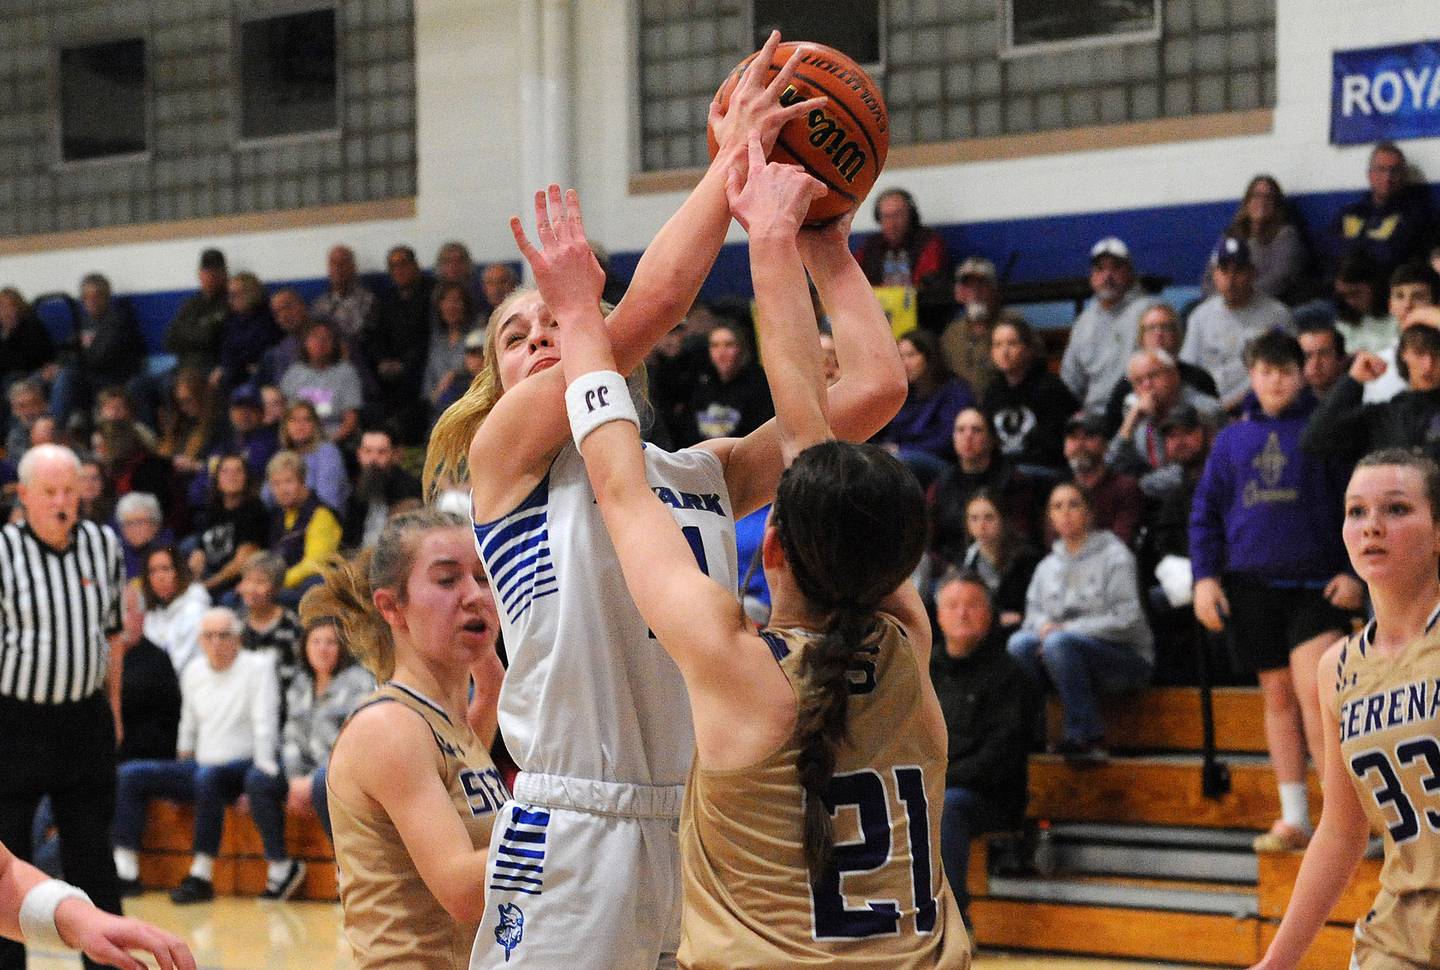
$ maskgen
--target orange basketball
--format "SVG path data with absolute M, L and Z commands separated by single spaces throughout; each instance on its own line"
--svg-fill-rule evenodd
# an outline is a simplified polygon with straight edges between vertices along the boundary
M 773 161 L 799 164 L 828 187 L 829 194 L 813 203 L 807 215 L 806 224 L 822 223 L 856 206 L 867 196 L 885 163 L 889 145 L 888 112 L 879 88 L 863 69 L 848 56 L 826 45 L 786 42 L 778 45 L 764 81 L 773 80 L 797 46 L 808 47 L 787 90 L 781 96 L 783 104 L 823 95 L 828 97 L 827 104 L 785 124 L 769 157 Z M 756 55 L 752 54 L 732 71 L 720 88 L 721 107 L 726 107 L 744 69 Z M 706 131 L 712 159 L 719 148 L 713 131 Z

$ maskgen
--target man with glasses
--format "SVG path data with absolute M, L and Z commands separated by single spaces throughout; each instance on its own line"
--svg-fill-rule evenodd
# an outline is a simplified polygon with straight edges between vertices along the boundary
M 1170 304 L 1161 302 L 1153 305 L 1140 316 L 1136 345 L 1137 350 L 1157 349 L 1165 351 L 1173 358 L 1178 358 L 1183 336 L 1183 329 L 1178 313 Z M 1135 390 L 1127 375 L 1118 382 L 1105 407 L 1104 420 L 1107 437 L 1113 436 L 1119 428 L 1125 416 L 1130 399 Z M 1176 359 L 1182 384 L 1210 397 L 1218 397 L 1214 379 L 1204 368 Z
M 1164 434 L 1159 429 L 1174 410 L 1183 405 L 1190 405 L 1207 420 L 1213 421 L 1219 414 L 1221 404 L 1213 397 L 1203 394 L 1182 383 L 1175 359 L 1163 349 L 1139 350 L 1129 358 L 1128 379 L 1134 389 L 1120 428 L 1111 442 L 1106 454 L 1106 463 L 1115 470 L 1139 477 L 1162 466 L 1167 462 Z
M 1424 187 L 1410 184 L 1408 163 L 1401 149 L 1392 142 L 1381 142 L 1371 151 L 1367 173 L 1369 192 L 1340 211 L 1333 229 L 1335 257 L 1354 251 L 1362 252 L 1375 263 L 1376 286 L 1383 286 L 1397 266 L 1426 255 L 1426 245 L 1431 242 L 1432 216 Z
M 226 607 L 209 609 L 201 619 L 199 639 L 203 658 L 186 666 L 181 675 L 182 706 L 175 761 L 132 761 L 120 766 L 115 826 L 114 863 L 127 892 L 139 892 L 138 858 L 149 799 L 158 797 L 195 803 L 195 820 L 192 865 L 188 875 L 170 895 L 173 902 L 181 905 L 214 899 L 213 864 L 220 847 L 225 808 L 245 791 L 247 777 L 257 771 L 270 778 L 279 776 L 277 735 L 279 695 L 274 658 L 268 654 L 241 650 L 242 621 Z M 269 874 L 267 898 L 287 898 L 299 884 L 305 868 L 286 854 L 282 819 L 278 833 L 266 825 L 261 832 Z

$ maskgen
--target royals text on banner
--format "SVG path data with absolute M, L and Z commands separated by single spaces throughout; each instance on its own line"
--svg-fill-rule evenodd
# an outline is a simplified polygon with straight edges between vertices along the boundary
M 1440 136 L 1440 39 L 1401 45 L 1333 52 L 1331 115 L 1331 143 L 1341 145 Z

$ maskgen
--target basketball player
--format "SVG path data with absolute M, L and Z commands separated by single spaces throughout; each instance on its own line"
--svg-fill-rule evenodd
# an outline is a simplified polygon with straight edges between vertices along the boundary
M 1384 855 L 1379 894 L 1369 914 L 1357 923 L 1351 967 L 1360 970 L 1411 970 L 1440 966 L 1440 627 L 1440 582 L 1436 578 L 1440 551 L 1440 470 L 1430 458 L 1393 448 L 1373 453 L 1360 460 L 1346 490 L 1343 538 L 1353 567 L 1369 589 L 1375 617 L 1361 632 L 1338 642 L 1323 655 L 1319 668 L 1325 732 L 1324 799 L 1320 823 L 1308 847 L 1284 919 L 1258 969 L 1295 968 L 1353 875 L 1372 829 L 1383 831 Z
M 484 904 L 484 872 L 492 824 L 508 793 L 487 752 L 495 731 L 494 706 L 503 672 L 495 648 L 498 627 L 494 603 L 465 518 L 427 508 L 402 514 L 388 522 L 374 548 L 350 562 L 336 561 L 325 572 L 325 584 L 309 591 L 300 606 L 306 626 L 323 616 L 336 616 L 354 653 L 382 685 L 349 718 L 333 749 L 327 782 L 345 930 L 359 968 L 429 968 L 451 970 L 465 967 Z M 467 692 L 473 679 L 476 697 L 467 705 Z
M 635 604 L 683 674 L 691 698 L 697 750 L 681 815 L 685 908 L 678 963 L 686 968 L 793 968 L 831 964 L 878 968 L 965 967 L 969 961 L 968 938 L 941 870 L 938 809 L 943 805 L 947 736 L 941 708 L 929 681 L 930 623 L 910 579 L 926 540 L 923 495 L 911 473 L 879 447 L 830 441 L 819 344 L 795 237 L 810 202 L 814 181 L 799 168 L 765 162 L 758 138 L 752 137 L 748 178 L 729 182 L 732 211 L 749 232 L 751 267 L 786 465 L 763 541 L 763 561 L 774 599 L 770 627 L 756 635 L 729 587 L 710 579 L 652 484 L 635 410 L 615 365 L 597 298 L 604 276 L 567 249 L 548 262 L 522 247 L 560 324 L 570 426 Z
M 514 294 L 491 315 L 486 369 L 435 429 L 426 466 L 432 478 L 468 463 L 477 541 L 495 586 L 510 664 L 500 702 L 501 730 L 522 771 L 493 841 L 486 913 L 471 962 L 473 968 L 587 966 L 640 970 L 675 964 L 681 902 L 677 823 L 694 744 L 683 680 L 629 600 L 566 420 L 555 320 L 538 293 Z M 736 164 L 745 162 L 750 132 L 771 143 L 789 112 L 778 104 L 794 59 L 769 87 L 747 72 L 723 115 L 712 109 L 712 122 L 722 147 L 704 180 L 647 250 L 625 299 L 607 318 L 622 368 L 633 368 L 687 311 L 721 244 L 730 216 L 724 183 Z M 782 466 L 778 436 L 772 423 L 741 439 L 721 439 L 672 454 L 647 448 L 654 483 L 711 576 L 733 590 L 736 584 L 734 520 L 770 501 Z M 849 217 L 821 232 L 805 233 L 801 247 L 832 320 L 842 372 L 829 397 L 838 433 L 863 439 L 877 431 L 902 402 L 905 382 L 888 325 L 848 248 Z M 548 252 L 575 246 L 591 261 L 576 196 L 553 187 L 537 197 L 538 236 Z M 501 858 L 524 858 L 530 871 L 499 866 Z M 755 62 L 766 63 L 777 36 Z
M 77 949 L 94 961 L 126 970 L 144 970 L 144 965 L 129 954 L 135 949 L 151 954 L 162 970 L 196 970 L 194 957 L 180 938 L 143 922 L 107 913 L 94 906 L 85 892 L 60 880 L 47 878 L 41 871 L 17 858 L 0 843 L 0 936 L 25 943 L 32 948 Z

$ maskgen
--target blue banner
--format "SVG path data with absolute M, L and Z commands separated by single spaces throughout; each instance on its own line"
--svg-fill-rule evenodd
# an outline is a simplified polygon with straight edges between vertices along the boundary
M 1402 45 L 1334 52 L 1330 138 L 1332 144 L 1341 145 L 1440 136 L 1440 41 L 1424 41 Z

